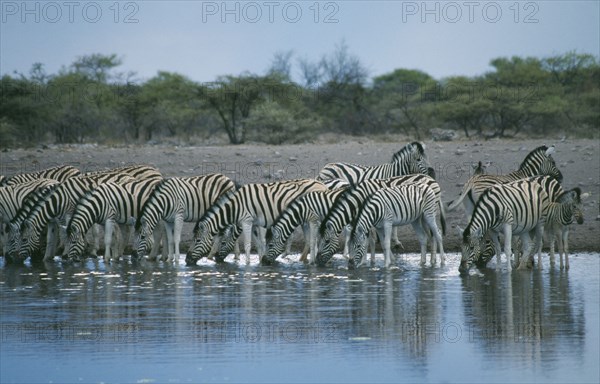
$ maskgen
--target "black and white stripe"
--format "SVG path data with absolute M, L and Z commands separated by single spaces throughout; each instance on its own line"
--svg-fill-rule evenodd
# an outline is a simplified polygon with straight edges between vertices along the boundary
M 371 179 L 385 179 L 398 176 L 418 173 L 423 174 L 429 174 L 430 170 L 425 150 L 425 144 L 418 142 L 413 142 L 405 146 L 393 155 L 392 162 L 373 166 L 367 166 L 345 163 L 328 163 L 320 172 L 317 179 L 323 181 L 333 179 L 340 179 L 345 180 L 352 184 L 357 184 L 363 181 Z
M 523 246 L 523 256 L 519 268 L 525 268 L 530 261 L 530 231 L 534 230 L 536 239 L 536 250 L 541 246 L 546 211 L 550 201 L 547 193 L 539 183 L 523 179 L 510 183 L 496 185 L 484 192 L 477 202 L 471 218 L 463 233 L 462 256 L 459 272 L 466 272 L 479 259 L 484 245 L 483 238 L 489 231 L 493 241 L 498 259 L 497 268 L 500 268 L 500 244 L 498 238 L 499 233 L 504 232 L 504 248 L 507 258 L 507 265 L 511 270 L 512 244 L 512 235 L 520 236 Z
M 217 200 L 221 195 L 235 188 L 234 181 L 221 174 L 210 174 L 205 176 L 172 178 L 163 180 L 155 189 L 144 206 L 136 224 L 136 230 L 137 234 L 135 242 L 138 256 L 144 255 L 153 245 L 153 234 L 157 224 L 162 220 L 165 224 L 167 229 L 168 251 L 168 260 L 172 262 L 179 253 L 179 246 L 183 222 L 197 222 L 204 214 Z M 151 255 L 152 260 L 156 255 Z
M 126 225 L 132 227 L 143 205 L 158 182 L 157 180 L 143 180 L 120 184 L 109 182 L 100 185 L 90 193 L 85 195 L 78 203 L 67 227 L 67 234 L 66 255 L 71 260 L 78 260 L 84 250 L 84 236 L 94 223 L 104 224 L 105 230 L 105 262 L 118 259 L 124 249 L 128 236 L 124 234 Z M 116 231 L 117 241 L 113 245 L 112 238 L 114 228 L 117 224 L 121 227 L 122 231 Z M 121 237 L 125 237 L 125 241 L 120 241 Z
M 63 182 L 42 200 L 40 200 L 25 219 L 19 228 L 12 228 L 21 234 L 14 234 L 21 238 L 19 252 L 20 258 L 24 259 L 39 252 L 40 244 L 40 237 L 45 228 L 50 225 L 47 236 L 47 247 L 43 260 L 50 260 L 55 257 L 58 240 L 54 226 L 67 224 L 78 202 L 85 194 L 90 192 L 99 185 L 106 182 L 112 182 L 120 184 L 136 180 L 126 173 L 112 172 L 101 172 L 92 176 L 71 178 Z M 92 250 L 92 254 L 96 253 L 99 247 L 98 230 L 94 227 L 94 246 Z
M 209 209 L 201 220 L 196 224 L 194 244 L 186 256 L 186 264 L 192 265 L 210 253 L 214 236 L 225 231 L 229 227 L 233 226 L 229 231 L 229 239 L 222 239 L 222 243 L 231 244 L 235 241 L 235 234 L 240 232 L 234 228 L 240 228 L 244 235 L 244 248 L 247 262 L 249 259 L 251 243 L 252 227 L 256 226 L 266 228 L 270 226 L 290 202 L 308 192 L 328 189 L 323 183 L 310 179 L 298 179 L 279 182 L 259 184 L 246 184 L 233 193 L 228 193 Z M 259 247 L 259 256 L 264 255 L 264 243 Z M 224 252 L 220 252 L 216 261 L 222 261 Z
M 426 224 L 436 240 L 433 244 L 439 244 L 440 249 L 441 265 L 445 263 L 442 239 L 436 220 L 442 206 L 440 201 L 433 188 L 423 183 L 418 184 L 403 184 L 379 190 L 369 197 L 362 206 L 354 222 L 349 243 L 350 262 L 349 266 L 359 266 L 366 261 L 366 246 L 368 233 L 373 226 L 376 230 L 384 250 L 385 267 L 389 267 L 391 262 L 391 239 L 393 226 L 412 224 L 421 245 L 421 264 L 425 263 L 427 240 L 428 236 L 424 228 Z M 431 257 L 431 263 L 435 265 L 435 255 L 436 251 L 434 246 Z
M 348 187 L 331 190 L 310 192 L 289 204 L 268 230 L 266 235 L 267 247 L 266 253 L 262 260 L 263 264 L 270 264 L 274 262 L 277 257 L 283 253 L 288 240 L 298 226 L 303 225 L 309 225 L 309 238 L 307 244 L 309 247 L 313 263 L 316 255 L 318 227 L 333 205 L 335 201 Z M 306 246 L 299 261 L 305 261 L 308 251 Z
M 529 153 L 525 158 L 517 170 L 505 175 L 494 175 L 478 173 L 474 174 L 465 184 L 459 197 L 448 203 L 448 209 L 453 210 L 462 202 L 468 217 L 470 218 L 476 202 L 483 192 L 494 185 L 512 182 L 521 179 L 539 175 L 544 175 L 551 176 L 561 182 L 563 177 L 552 156 L 555 150 L 555 146 L 540 146 Z
M 58 166 L 46 169 L 36 172 L 18 174 L 10 177 L 6 177 L 1 180 L 0 186 L 6 186 L 15 185 L 32 181 L 39 179 L 52 179 L 61 182 L 75 176 L 79 176 L 81 173 L 78 168 L 68 165 L 61 166 Z
M 379 179 L 367 180 L 355 186 L 347 191 L 338 198 L 321 224 L 319 231 L 321 239 L 316 260 L 317 265 L 324 265 L 331 259 L 337 248 L 337 240 L 339 234 L 345 226 L 352 223 L 367 198 L 381 188 L 390 187 L 406 183 L 422 183 L 432 187 L 438 197 L 441 193 L 438 183 L 429 176 L 421 174 L 412 174 L 383 180 Z M 445 220 L 442 206 L 442 224 L 445 233 Z

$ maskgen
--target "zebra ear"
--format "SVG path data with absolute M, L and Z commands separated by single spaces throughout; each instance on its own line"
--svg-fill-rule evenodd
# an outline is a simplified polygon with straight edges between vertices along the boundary
M 456 229 L 458 233 L 462 238 L 464 231 L 461 227 L 460 228 L 457 224 Z
M 476 230 L 473 235 L 477 238 L 481 238 L 483 235 L 481 228 L 480 228 L 476 229 Z
M 552 145 L 545 151 L 545 153 L 547 156 L 551 156 L 555 151 L 555 147 L 556 146 Z

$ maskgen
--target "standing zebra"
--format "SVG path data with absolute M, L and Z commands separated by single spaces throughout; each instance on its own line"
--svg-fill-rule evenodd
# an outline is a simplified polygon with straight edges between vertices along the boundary
M 333 179 L 340 179 L 345 180 L 352 184 L 357 184 L 363 181 L 371 179 L 386 179 L 397 176 L 420 173 L 428 175 L 431 171 L 428 164 L 427 157 L 425 153 L 425 144 L 418 142 L 414 142 L 406 145 L 393 155 L 392 162 L 373 166 L 365 166 L 346 163 L 330 163 L 324 166 L 316 179 L 323 181 Z
M 568 246 L 569 225 L 573 223 L 574 218 L 578 224 L 583 224 L 584 220 L 582 206 L 582 201 L 590 195 L 586 193 L 582 194 L 580 188 L 576 188 L 565 192 L 554 202 L 549 205 L 547 215 L 545 228 L 550 237 L 550 261 L 553 266 L 555 261 L 554 248 L 555 242 L 558 238 L 558 246 L 560 262 L 560 269 L 564 268 L 569 269 Z M 541 268 L 541 260 L 537 260 Z M 542 253 L 540 248 L 537 255 Z M 563 256 L 564 255 L 565 262 L 563 265 Z
M 434 189 L 436 196 L 440 196 L 441 191 L 438 183 L 429 176 L 421 174 L 413 174 L 384 180 L 380 179 L 367 180 L 353 187 L 340 196 L 336 201 L 321 224 L 319 231 L 321 239 L 318 253 L 316 259 L 317 265 L 323 266 L 331 259 L 337 247 L 337 241 L 338 235 L 346 225 L 351 224 L 367 198 L 378 190 L 387 187 L 391 187 L 406 183 L 422 183 L 429 186 Z M 445 232 L 445 219 L 443 211 L 443 207 L 440 207 L 443 232 Z
M 100 185 L 80 200 L 67 227 L 67 243 L 65 248 L 68 259 L 73 260 L 78 260 L 84 249 L 84 236 L 88 229 L 95 223 L 103 223 L 105 228 L 105 253 L 104 258 L 105 262 L 118 259 L 124 249 L 128 236 L 124 235 L 125 241 L 121 241 L 122 235 L 126 226 L 133 226 L 141 208 L 158 182 L 152 179 L 121 184 L 109 182 Z M 113 245 L 112 238 L 115 224 L 120 224 L 122 230 L 116 232 L 117 240 Z
M 52 179 L 60 182 L 72 177 L 79 176 L 81 172 L 76 167 L 66 165 L 64 166 L 58 166 L 35 172 L 18 174 L 11 177 L 5 177 L 0 184 L 0 186 L 6 186 L 15 185 L 39 179 Z
M 367 236 L 371 228 L 375 226 L 384 250 L 385 267 L 389 267 L 391 262 L 391 238 L 393 226 L 412 224 L 421 245 L 421 263 L 425 263 L 427 240 L 427 235 L 424 229 L 423 224 L 428 226 L 440 248 L 441 265 L 443 266 L 445 261 L 442 238 L 436 222 L 438 207 L 442 208 L 441 202 L 433 189 L 424 184 L 401 184 L 396 186 L 382 189 L 370 196 L 360 210 L 353 224 L 353 229 L 350 236 L 349 247 L 350 258 L 348 266 L 360 266 L 366 258 L 366 244 Z M 431 257 L 431 264 L 435 264 L 435 245 Z
M 262 260 L 262 264 L 272 264 L 279 255 L 283 253 L 286 244 L 296 227 L 302 224 L 308 223 L 309 227 L 309 239 L 308 243 L 313 264 L 316 255 L 318 227 L 333 205 L 335 201 L 348 187 L 331 190 L 310 192 L 292 202 L 285 209 L 268 230 L 266 235 L 267 247 L 266 253 Z M 305 262 L 308 253 L 306 246 L 300 260 Z
M 157 186 L 142 209 L 141 213 L 136 223 L 136 230 L 137 234 L 135 242 L 138 256 L 144 255 L 152 245 L 153 241 L 152 234 L 161 219 L 167 227 L 168 251 L 168 261 L 174 261 L 179 254 L 179 246 L 183 222 L 197 222 L 209 207 L 213 205 L 219 197 L 228 191 L 235 189 L 235 184 L 231 179 L 221 174 L 211 174 L 203 176 L 165 179 Z M 151 254 L 152 259 L 156 256 Z
M 212 240 L 215 235 L 222 233 L 231 226 L 235 228 L 241 227 L 244 235 L 244 249 L 246 257 L 246 262 L 249 262 L 252 230 L 253 225 L 266 228 L 270 226 L 285 208 L 290 203 L 295 199 L 311 191 L 326 190 L 327 188 L 323 183 L 310 179 L 298 179 L 286 181 L 260 184 L 247 184 L 238 189 L 235 193 L 227 194 L 213 205 L 196 225 L 195 230 L 195 243 L 186 256 L 186 263 L 193 266 L 200 258 L 208 255 L 211 249 Z M 230 228 L 229 233 L 229 238 L 222 239 L 222 242 L 231 243 L 238 231 Z M 219 253 L 216 261 L 224 261 L 223 253 Z M 259 249 L 259 257 L 263 256 L 264 252 L 261 245 Z
M 505 175 L 492 175 L 479 173 L 475 173 L 467 182 L 464 186 L 460 195 L 457 199 L 448 203 L 448 209 L 453 211 L 462 201 L 469 219 L 472 213 L 479 196 L 487 189 L 495 185 L 512 182 L 521 179 L 538 175 L 545 175 L 552 176 L 562 183 L 562 174 L 556 166 L 555 162 L 551 155 L 555 150 L 555 146 L 540 146 L 529 153 L 525 158 L 517 170 Z
M 504 248 L 507 259 L 507 268 L 511 270 L 512 244 L 512 235 L 520 236 L 523 246 L 523 257 L 518 269 L 524 269 L 529 261 L 530 247 L 530 231 L 535 230 L 536 245 L 535 249 L 539 249 L 542 239 L 546 210 L 550 202 L 547 194 L 541 184 L 523 179 L 511 183 L 495 185 L 484 192 L 477 202 L 469 223 L 463 232 L 462 255 L 459 271 L 464 274 L 481 255 L 484 236 L 490 230 L 498 261 L 496 268 L 500 268 L 501 252 L 498 236 L 500 232 L 504 232 Z

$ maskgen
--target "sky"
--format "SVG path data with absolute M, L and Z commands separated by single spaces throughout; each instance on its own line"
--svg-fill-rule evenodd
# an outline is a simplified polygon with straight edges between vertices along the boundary
M 211 82 L 221 75 L 238 75 L 246 71 L 264 75 L 276 51 L 292 51 L 292 77 L 299 77 L 297 59 L 317 61 L 343 42 L 368 70 L 371 78 L 400 68 L 419 69 L 438 79 L 456 75 L 476 76 L 491 70 L 490 61 L 496 57 L 526 56 L 545 57 L 572 51 L 600 56 L 600 5 L 599 1 L 333 1 L 76 1 L 10 1 L 0 0 L 0 74 L 27 73 L 34 62 L 44 63 L 47 73 L 57 73 L 62 66 L 67 66 L 81 56 L 95 53 L 119 55 L 123 62 L 120 72 L 134 71 L 138 80 L 145 81 L 161 71 L 178 72 L 197 82 Z

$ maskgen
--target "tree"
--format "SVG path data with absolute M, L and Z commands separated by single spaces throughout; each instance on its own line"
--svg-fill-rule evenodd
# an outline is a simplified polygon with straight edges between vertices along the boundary
M 239 77 L 229 76 L 222 76 L 218 78 L 216 82 L 203 86 L 199 88 L 199 95 L 218 116 L 231 144 L 241 144 L 245 142 L 247 133 L 245 123 L 251 112 L 257 105 L 264 101 L 265 91 L 264 83 L 268 83 L 273 80 L 268 77 L 264 78 L 250 74 L 245 74 Z

